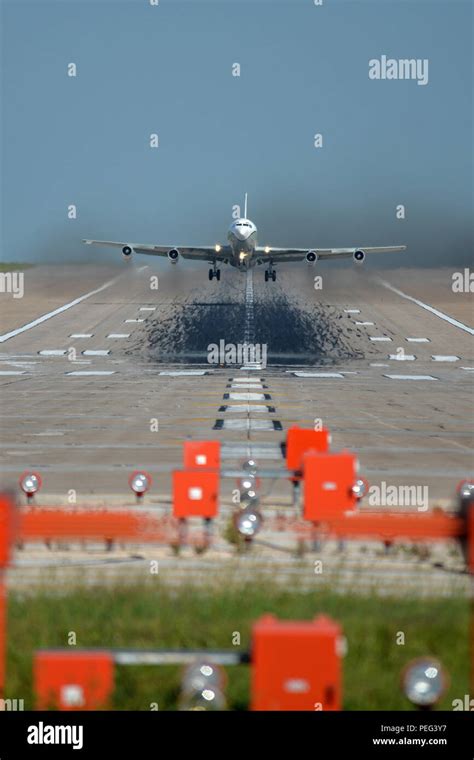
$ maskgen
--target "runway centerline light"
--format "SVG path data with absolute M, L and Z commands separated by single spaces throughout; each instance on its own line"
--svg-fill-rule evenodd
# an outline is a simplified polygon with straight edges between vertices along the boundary
M 250 458 L 243 463 L 243 468 L 249 475 L 253 475 L 254 476 L 257 474 L 258 468 L 257 462 L 252 458 Z
M 404 670 L 402 674 L 402 688 L 407 698 L 415 705 L 421 708 L 429 709 L 435 705 L 441 698 L 444 694 L 448 686 L 448 677 L 443 667 L 439 661 L 433 658 L 426 657 L 416 659 L 409 663 Z
M 42 485 L 42 481 L 41 476 L 37 473 L 33 472 L 31 473 L 27 472 L 20 476 L 19 483 L 21 489 L 27 497 L 31 497 L 39 491 Z

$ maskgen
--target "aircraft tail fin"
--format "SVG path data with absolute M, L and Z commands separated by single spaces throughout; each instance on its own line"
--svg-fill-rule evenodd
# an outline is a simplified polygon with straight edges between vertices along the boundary
M 244 218 L 247 218 L 247 199 L 248 195 L 249 194 L 245 193 L 244 206 Z

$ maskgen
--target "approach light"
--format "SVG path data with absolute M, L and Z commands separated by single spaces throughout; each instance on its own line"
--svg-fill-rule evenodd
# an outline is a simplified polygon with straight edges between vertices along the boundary
M 39 491 L 42 485 L 42 481 L 41 476 L 37 473 L 33 472 L 31 473 L 27 472 L 20 476 L 19 483 L 21 489 L 27 497 L 31 497 Z
M 458 487 L 458 494 L 460 499 L 467 499 L 474 498 L 474 482 L 469 480 L 465 480 L 460 483 Z
M 234 516 L 234 525 L 239 534 L 245 538 L 252 538 L 260 531 L 263 522 L 263 518 L 260 512 L 253 505 L 237 512 Z
M 256 476 L 258 469 L 258 467 L 257 463 L 254 459 L 250 458 L 243 463 L 243 469 L 250 475 Z
M 359 500 L 363 498 L 366 494 L 368 490 L 368 484 L 366 480 L 362 478 L 358 478 L 352 487 L 352 492 L 355 497 Z
M 136 471 L 132 473 L 129 479 L 129 485 L 136 495 L 138 497 L 142 496 L 150 489 L 152 482 L 151 476 L 147 473 L 143 471 Z
M 219 666 L 206 662 L 197 662 L 185 668 L 182 678 L 182 688 L 180 702 L 180 711 L 216 711 L 226 709 L 226 701 L 223 693 L 227 680 L 225 672 Z
M 445 692 L 448 686 L 448 677 L 441 664 L 438 660 L 428 657 L 416 659 L 409 663 L 404 670 L 402 674 L 402 688 L 407 698 L 415 705 L 421 708 L 429 709 L 435 705 L 441 698 Z

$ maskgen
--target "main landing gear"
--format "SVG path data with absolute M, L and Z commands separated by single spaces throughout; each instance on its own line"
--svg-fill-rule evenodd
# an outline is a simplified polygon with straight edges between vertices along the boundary
M 268 282 L 270 278 L 274 283 L 276 280 L 276 271 L 270 266 L 265 272 L 265 282 Z
M 210 268 L 209 271 L 208 275 L 210 282 L 215 277 L 217 281 L 220 281 L 221 271 L 214 266 L 214 268 Z

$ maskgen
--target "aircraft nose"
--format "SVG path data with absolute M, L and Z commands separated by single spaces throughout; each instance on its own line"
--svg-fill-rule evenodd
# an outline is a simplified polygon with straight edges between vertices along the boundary
M 242 241 L 246 239 L 249 235 L 249 229 L 236 226 L 234 229 L 234 232 L 237 238 Z

